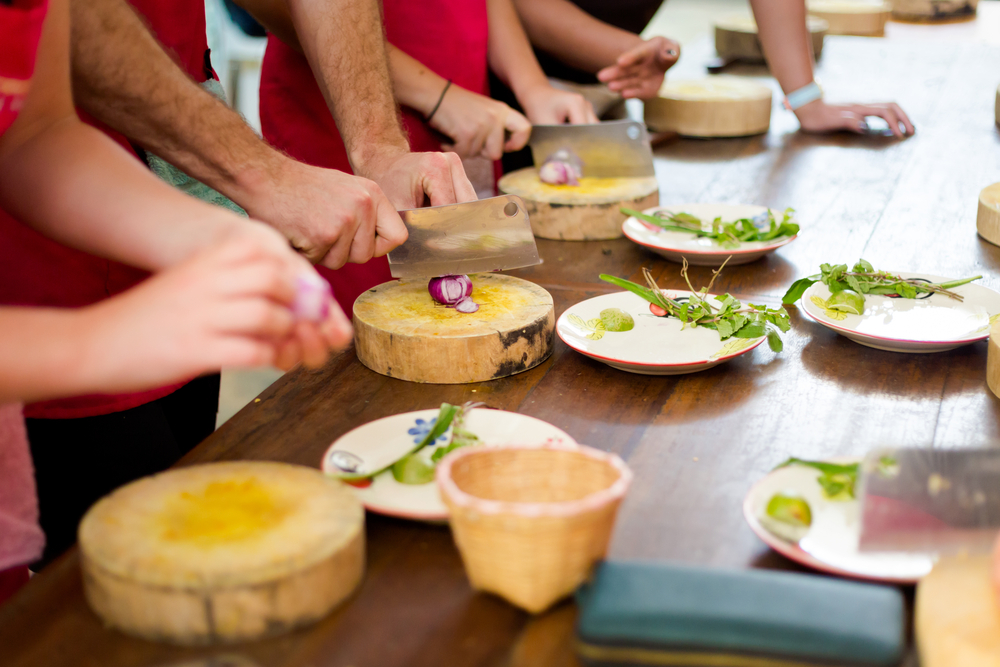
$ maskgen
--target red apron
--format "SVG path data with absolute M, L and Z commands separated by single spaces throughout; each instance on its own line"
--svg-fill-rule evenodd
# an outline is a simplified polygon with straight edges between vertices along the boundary
M 352 173 L 343 142 L 306 59 L 272 35 L 268 39 L 262 70 L 260 109 L 262 131 L 268 142 L 298 160 L 313 165 Z M 388 41 L 454 84 L 488 96 L 487 61 L 488 26 L 485 0 L 429 0 L 422 2 L 407 0 L 383 0 L 384 21 Z M 361 265 L 349 264 L 336 271 L 318 268 L 330 283 L 337 301 L 347 313 L 351 312 L 355 299 L 366 290 L 391 278 L 385 257 Z M 441 151 L 441 145 L 424 122 L 421 114 L 403 106 L 402 117 L 411 148 L 414 152 Z
M 65 247 L 41 235 L 0 210 L 0 304 L 63 307 L 77 307 L 91 304 L 130 288 L 148 276 L 146 272 Z M 144 16 L 153 33 L 180 66 L 199 83 L 206 80 L 206 58 L 207 46 L 204 5 L 202 0 L 131 0 L 131 4 Z M 25 407 L 25 416 L 36 418 L 75 418 L 113 413 L 139 406 L 171 393 L 182 385 L 178 384 L 150 391 L 123 395 L 95 395 L 37 403 Z M 100 124 L 80 111 L 81 119 L 105 132 L 131 153 L 135 152 L 125 137 Z M 0 32 L 0 56 L 6 57 L 8 40 Z

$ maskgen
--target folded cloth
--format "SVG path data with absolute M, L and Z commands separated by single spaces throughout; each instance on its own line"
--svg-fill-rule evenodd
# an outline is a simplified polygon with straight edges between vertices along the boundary
M 205 202 L 223 207 L 245 217 L 247 216 L 245 210 L 224 195 L 205 184 L 191 177 L 170 163 L 156 155 L 146 151 L 146 162 L 157 177 L 178 189 Z M 226 99 L 221 83 L 214 79 L 209 79 L 200 85 L 214 96 L 222 100 Z
M 590 585 L 579 592 L 580 611 L 577 628 L 577 652 L 587 666 L 660 665 L 730 667 L 805 667 L 815 665 L 885 667 L 898 665 L 902 657 L 904 634 L 904 608 L 901 593 L 893 588 L 808 575 L 761 570 L 722 570 L 637 561 L 603 562 Z
M 32 463 L 20 404 L 0 405 L 0 571 L 33 562 L 41 555 L 45 539 L 39 524 L 38 504 Z

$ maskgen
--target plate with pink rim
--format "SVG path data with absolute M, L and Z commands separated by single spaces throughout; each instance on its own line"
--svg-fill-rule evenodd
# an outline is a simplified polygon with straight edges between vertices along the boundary
M 1000 316 L 1000 294 L 981 285 L 967 283 L 951 290 L 963 297 L 962 302 L 941 294 L 921 294 L 917 300 L 883 295 L 865 295 L 864 311 L 859 315 L 842 312 L 826 307 L 831 294 L 827 285 L 817 281 L 803 293 L 800 302 L 802 310 L 819 324 L 865 346 L 893 352 L 926 353 L 945 351 L 988 338 L 990 325 Z M 953 279 L 934 275 L 900 272 L 896 274 L 904 278 L 915 278 L 937 283 L 949 281 Z
M 650 313 L 649 302 L 630 292 L 619 292 L 591 298 L 570 307 L 557 319 L 556 332 L 567 345 L 580 353 L 620 370 L 647 375 L 673 375 L 690 373 L 708 369 L 752 350 L 764 342 L 765 337 L 720 339 L 717 331 L 702 327 L 683 327 L 679 319 L 672 317 L 659 317 Z M 623 332 L 606 331 L 600 319 L 601 310 L 618 308 L 633 317 L 634 328 Z M 670 298 L 682 301 L 690 297 L 690 291 L 662 290 Z M 709 301 L 717 306 L 714 296 L 709 295 Z
M 774 470 L 756 483 L 748 492 L 743 503 L 744 517 L 752 531 L 771 548 L 792 560 L 808 567 L 832 574 L 854 578 L 911 585 L 928 573 L 935 562 L 929 556 L 891 553 L 863 553 L 858 550 L 861 509 L 858 499 L 829 499 L 816 479 L 822 474 L 814 468 L 801 465 L 791 465 Z M 767 529 L 766 505 L 776 493 L 791 493 L 800 497 L 809 504 L 812 521 L 807 531 L 797 542 Z M 833 463 L 855 463 L 858 459 L 836 459 Z
M 623 224 L 623 233 L 631 240 L 679 264 L 685 257 L 689 264 L 719 266 L 729 257 L 728 266 L 752 262 L 793 241 L 797 236 L 784 236 L 765 242 L 744 242 L 733 248 L 724 247 L 710 238 L 698 237 L 690 233 L 666 230 L 634 217 L 628 217 Z M 704 229 L 710 229 L 712 221 L 720 217 L 724 223 L 746 218 L 754 220 L 756 226 L 768 228 L 768 210 L 780 223 L 784 212 L 757 205 L 697 204 L 692 203 L 650 208 L 642 212 L 649 215 L 687 213 L 702 220 Z
M 405 455 L 428 434 L 435 424 L 440 409 L 434 408 L 389 416 L 355 428 L 334 441 L 323 455 L 320 466 L 324 473 L 336 476 L 339 469 L 335 462 L 346 455 L 359 465 L 357 473 L 382 470 Z M 433 480 L 423 484 L 403 484 L 395 479 L 391 470 L 385 470 L 366 482 L 348 482 L 362 503 L 371 512 L 397 517 L 426 521 L 446 521 L 449 515 Z M 468 411 L 464 423 L 464 429 L 476 435 L 482 443 L 476 446 L 493 446 L 509 444 L 530 445 L 553 443 L 576 446 L 575 440 L 564 431 L 542 420 L 522 414 L 482 407 Z M 435 441 L 422 449 L 420 455 L 429 460 L 436 450 L 451 442 L 450 428 Z

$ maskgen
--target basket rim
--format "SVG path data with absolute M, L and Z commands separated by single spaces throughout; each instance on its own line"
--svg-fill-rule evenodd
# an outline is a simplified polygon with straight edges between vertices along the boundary
M 627 492 L 633 478 L 633 473 L 621 458 L 615 454 L 596 449 L 585 445 L 554 442 L 549 442 L 542 444 L 504 445 L 487 448 L 467 447 L 459 448 L 448 455 L 438 464 L 436 478 L 439 490 L 450 502 L 462 508 L 471 509 L 487 515 L 513 514 L 525 517 L 536 517 L 569 516 L 597 509 L 611 502 L 621 500 Z M 488 453 L 499 449 L 535 450 L 540 449 L 573 452 L 608 464 L 618 471 L 619 477 L 610 487 L 587 495 L 577 500 L 552 502 L 520 502 L 493 500 L 476 497 L 458 488 L 451 474 L 453 465 L 465 457 Z

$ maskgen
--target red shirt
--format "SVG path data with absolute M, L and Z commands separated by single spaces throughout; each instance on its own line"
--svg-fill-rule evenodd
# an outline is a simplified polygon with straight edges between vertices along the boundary
M 146 272 L 65 247 L 41 235 L 0 210 L 0 304 L 63 307 L 77 307 L 91 304 L 130 288 L 148 276 Z M 144 16 L 153 33 L 178 64 L 198 82 L 207 80 L 205 57 L 207 46 L 204 4 L 202 0 L 130 0 L 135 9 Z M 40 418 L 74 418 L 107 414 L 133 408 L 166 395 L 183 385 L 178 384 L 150 391 L 121 395 L 96 395 L 36 403 L 25 407 L 25 416 Z M 81 119 L 102 130 L 139 159 L 127 139 L 80 112 Z M 6 57 L 8 40 L 0 32 L 0 57 Z
M 488 96 L 487 59 L 488 27 L 485 0 L 383 0 L 383 14 L 388 41 L 454 84 Z M 341 138 L 306 58 L 271 35 L 263 61 L 260 95 L 261 126 L 264 136 L 271 144 L 298 160 L 313 165 L 353 173 Z M 330 283 L 338 303 L 349 314 L 358 295 L 375 285 L 391 280 L 387 261 L 383 256 L 363 265 L 349 264 L 335 271 L 318 267 L 320 272 Z M 403 124 L 413 151 L 441 151 L 441 145 L 418 112 L 403 106 Z

